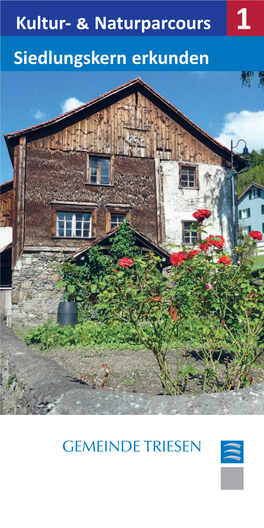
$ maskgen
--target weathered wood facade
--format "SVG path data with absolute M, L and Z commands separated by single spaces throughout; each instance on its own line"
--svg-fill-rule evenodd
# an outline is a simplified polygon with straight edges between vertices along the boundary
M 220 193 L 224 172 L 230 165 L 230 151 L 213 139 L 141 80 L 138 78 L 74 110 L 39 125 L 5 136 L 10 155 L 14 166 L 13 251 L 12 258 L 13 268 L 20 267 L 23 253 L 74 251 L 87 242 L 87 238 L 92 240 L 102 236 L 109 230 L 111 214 L 124 215 L 141 231 L 155 243 L 162 244 L 174 238 L 168 231 L 171 208 L 182 210 L 187 203 L 187 212 L 202 205 L 210 205 L 209 186 L 204 186 L 199 180 L 209 181 L 211 176 L 216 182 L 210 192 Z M 88 212 L 91 216 L 91 229 L 86 240 L 79 237 L 58 236 L 57 214 L 71 212 L 77 215 Z M 95 157 L 109 160 L 110 174 L 107 184 L 94 183 L 89 176 L 91 160 Z M 178 173 L 185 164 L 196 169 L 197 175 L 197 187 L 189 190 L 180 186 Z M 234 155 L 234 163 L 237 168 L 243 168 L 243 163 Z M 220 200 L 218 210 L 222 210 L 227 204 Z M 184 219 L 188 220 L 191 215 L 186 212 Z M 175 185 L 179 191 L 175 195 Z M 169 201 L 174 195 L 174 202 Z
M 141 158 L 155 158 L 158 152 L 162 159 L 176 159 L 183 162 L 193 162 L 223 165 L 228 162 L 220 150 L 212 151 L 212 145 L 203 136 L 203 141 L 194 135 L 195 131 L 194 126 L 184 120 L 179 113 L 177 123 L 169 108 L 162 108 L 162 100 L 159 107 L 145 95 L 138 90 L 105 108 L 95 109 L 101 106 L 105 101 L 83 110 L 81 119 L 79 113 L 71 115 L 67 127 L 63 121 L 53 125 L 54 130 L 49 131 L 49 135 L 45 129 L 33 132 L 33 137 L 28 136 L 27 141 L 32 147 L 44 149 L 98 153 L 113 155 L 120 155 Z
M 13 227 L 13 182 L 12 180 L 5 183 L 0 186 L 0 227 Z

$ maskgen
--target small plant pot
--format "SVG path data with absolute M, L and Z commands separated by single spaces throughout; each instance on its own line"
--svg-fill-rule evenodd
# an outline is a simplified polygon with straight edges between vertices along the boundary
M 59 324 L 60 327 L 65 326 L 75 326 L 77 323 L 77 315 L 78 311 L 77 307 L 77 303 L 72 301 L 67 301 L 69 302 L 60 302 L 58 308 L 58 313 L 57 320 Z

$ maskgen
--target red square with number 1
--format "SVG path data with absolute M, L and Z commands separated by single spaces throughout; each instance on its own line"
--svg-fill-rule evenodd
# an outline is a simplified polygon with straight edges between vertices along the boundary
M 239 0 L 227 0 L 227 36 L 264 36 L 264 0 L 245 0 L 247 1 Z

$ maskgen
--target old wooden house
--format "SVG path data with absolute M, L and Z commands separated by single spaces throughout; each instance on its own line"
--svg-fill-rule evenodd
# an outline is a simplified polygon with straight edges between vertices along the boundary
M 55 317 L 60 294 L 54 287 L 58 277 L 57 269 L 49 264 L 63 258 L 63 252 L 69 255 L 90 241 L 102 236 L 126 218 L 156 244 L 161 246 L 169 242 L 175 245 L 191 244 L 190 224 L 193 220 L 192 214 L 198 207 L 212 210 L 214 227 L 210 232 L 224 236 L 229 246 L 232 232 L 231 211 L 230 151 L 217 142 L 138 77 L 90 102 L 47 122 L 4 136 L 14 168 L 13 240 L 12 254 L 13 282 L 13 320 L 25 324 L 36 324 L 46 319 Z M 243 168 L 243 162 L 234 155 L 234 164 L 237 169 Z

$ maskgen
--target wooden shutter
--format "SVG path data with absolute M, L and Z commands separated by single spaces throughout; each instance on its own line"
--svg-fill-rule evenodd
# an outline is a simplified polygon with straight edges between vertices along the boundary
M 243 218 L 242 217 L 242 213 L 240 209 L 239 211 L 239 219 Z
M 250 208 L 248 208 L 247 213 L 248 219 L 251 215 Z
M 56 211 L 53 207 L 51 213 L 51 236 L 55 236 L 56 234 Z

